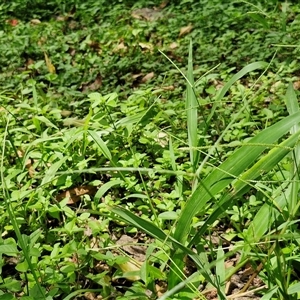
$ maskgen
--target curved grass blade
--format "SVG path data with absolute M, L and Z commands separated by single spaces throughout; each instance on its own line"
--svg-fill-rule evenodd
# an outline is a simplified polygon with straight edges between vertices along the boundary
M 277 147 L 270 150 L 268 154 L 263 157 L 255 164 L 232 183 L 232 188 L 231 192 L 224 196 L 223 200 L 216 204 L 217 208 L 213 212 L 194 237 L 189 243 L 189 247 L 194 244 L 196 240 L 198 240 L 199 236 L 203 235 L 209 225 L 210 225 L 230 206 L 230 202 L 237 197 L 239 197 L 247 192 L 252 187 L 247 183 L 252 180 L 256 180 L 266 173 L 273 169 L 285 156 L 289 154 L 291 148 L 295 146 L 299 138 L 300 132 L 295 134 L 283 142 Z M 250 225 L 245 237 L 248 242 L 254 242 L 260 239 L 266 231 L 270 223 L 271 217 L 268 212 L 270 204 L 266 204 L 261 208 L 262 212 L 259 212 Z M 281 207 L 283 207 L 286 202 L 284 196 L 280 203 L 276 203 L 272 206 L 273 210 L 279 212 Z M 270 222 L 265 222 L 266 219 Z
M 217 168 L 216 168 L 203 180 L 187 202 L 179 218 L 174 235 L 174 238 L 180 243 L 184 244 L 189 234 L 192 218 L 202 210 L 203 210 L 207 202 L 210 198 L 218 193 L 237 177 L 239 177 L 259 156 L 267 147 L 263 143 L 272 144 L 289 131 L 291 127 L 299 122 L 300 113 L 296 113 L 281 120 L 270 127 L 262 131 L 249 141 L 249 144 L 261 144 L 261 146 L 249 146 L 246 144 L 239 149 L 236 150 L 228 159 Z
M 222 292 L 216 284 L 214 279 L 211 274 L 210 270 L 206 268 L 198 254 L 193 251 L 177 241 L 172 237 L 167 235 L 166 233 L 150 222 L 139 217 L 135 215 L 129 211 L 124 209 L 120 207 L 112 207 L 111 210 L 114 214 L 118 215 L 121 219 L 130 224 L 140 229 L 145 232 L 149 235 L 156 239 L 157 239 L 166 244 L 169 248 L 174 250 L 179 249 L 184 255 L 188 255 L 195 263 L 198 268 L 200 274 L 202 274 L 208 282 L 212 284 L 217 290 L 221 296 Z M 178 270 L 178 268 L 174 267 Z
M 255 62 L 250 64 L 246 66 L 232 77 L 224 86 L 217 95 L 212 108 L 209 116 L 206 122 L 208 123 L 213 116 L 217 107 L 219 103 L 234 83 L 241 78 L 247 74 L 247 73 L 252 72 L 257 69 L 263 69 L 267 67 L 268 63 L 262 61 L 260 62 Z

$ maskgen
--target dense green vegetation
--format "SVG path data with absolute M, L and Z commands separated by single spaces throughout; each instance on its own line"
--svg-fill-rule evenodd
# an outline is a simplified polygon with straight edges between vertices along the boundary
M 300 299 L 299 265 L 300 261 L 299 211 L 299 109 L 297 97 L 300 86 L 299 47 L 300 27 L 299 6 L 296 1 L 222 1 L 218 0 L 152 1 L 95 1 L 23 0 L 0 2 L 0 122 L 1 151 L 0 232 L 0 300 L 23 299 Z

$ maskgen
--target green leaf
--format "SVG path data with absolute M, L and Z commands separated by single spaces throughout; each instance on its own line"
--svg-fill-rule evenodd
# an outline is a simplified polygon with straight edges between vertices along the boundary
M 299 282 L 297 283 L 296 283 L 292 285 L 289 286 L 288 290 L 288 294 L 291 295 L 297 293 L 299 293 L 300 291 L 300 282 Z
M 270 28 L 269 24 L 266 19 L 267 18 L 264 18 L 261 14 L 250 12 L 248 15 L 254 20 L 260 23 L 264 28 L 264 29 L 268 29 Z
M 15 300 L 18 298 L 16 298 L 11 294 L 5 293 L 7 294 L 0 295 L 0 300 Z
M 14 279 L 8 278 L 6 278 L 4 283 L 0 284 L 0 289 L 7 289 L 9 291 L 13 292 L 17 292 L 21 291 L 22 287 L 21 286 L 21 282 Z
M 68 158 L 69 157 L 63 157 L 65 158 L 61 158 L 60 160 L 53 164 L 51 166 L 46 172 L 44 177 L 41 183 L 41 185 L 44 185 L 51 182 L 56 176 L 56 174 L 59 168 L 65 163 Z
M 119 185 L 120 185 L 124 182 L 121 180 L 112 180 L 102 185 L 100 189 L 97 192 L 94 197 L 94 201 L 97 203 L 99 203 L 100 199 L 104 196 L 104 194 L 114 186 Z
M 226 273 L 225 269 L 224 252 L 224 251 L 220 245 L 218 248 L 217 256 L 216 269 L 216 276 L 217 284 L 219 285 L 225 295 L 225 288 L 226 278 L 225 273 Z
M 160 213 L 158 216 L 158 218 L 165 220 L 176 220 L 178 218 L 178 214 L 174 211 L 168 211 L 166 212 Z
M 174 237 L 179 242 L 184 243 L 188 237 L 192 220 L 193 217 L 205 208 L 206 202 L 226 187 L 236 178 L 242 175 L 247 169 L 269 145 L 274 143 L 281 137 L 288 132 L 293 125 L 299 121 L 300 113 L 296 113 L 283 119 L 272 126 L 262 131 L 253 138 L 245 145 L 238 149 L 223 163 L 219 167 L 214 169 L 199 185 L 187 202 L 180 216 L 175 230 Z
M 60 271 L 63 273 L 68 273 L 73 272 L 77 269 L 76 268 L 74 264 L 71 264 L 64 266 L 60 268 Z
M 179 249 L 184 255 L 189 255 L 190 257 L 195 263 L 198 268 L 200 274 L 204 276 L 207 282 L 211 283 L 218 291 L 219 295 L 223 294 L 210 275 L 210 271 L 209 268 L 205 267 L 198 254 L 193 252 L 192 250 L 186 247 L 182 244 L 178 242 L 172 237 L 167 235 L 160 229 L 154 224 L 135 215 L 129 211 L 119 207 L 112 207 L 111 210 L 112 212 L 121 217 L 121 219 L 145 232 L 151 236 L 159 240 L 172 249 Z M 178 267 L 173 264 L 173 267 L 178 269 Z
M 17 248 L 17 245 L 8 244 L 6 245 L 0 245 L 0 253 L 4 254 L 8 256 L 16 256 L 20 253 L 19 252 Z
M 55 130 L 59 130 L 60 129 L 49 120 L 46 117 L 42 116 L 35 116 L 34 119 L 38 120 L 46 125 L 47 127 L 51 127 L 57 129 Z
M 112 160 L 112 156 L 106 144 L 97 133 L 97 132 L 89 130 L 88 129 L 88 133 L 93 139 L 96 143 L 100 149 L 102 153 L 107 159 L 111 161 Z
M 190 40 L 189 52 L 187 77 L 188 81 L 186 85 L 186 101 L 187 119 L 188 139 L 188 143 L 190 150 L 190 161 L 195 173 L 198 163 L 199 153 L 196 148 L 198 145 L 198 125 L 197 127 L 198 121 L 198 102 L 195 94 L 194 87 L 193 65 L 192 46 L 192 41 Z
M 15 268 L 17 271 L 22 272 L 23 272 L 23 273 L 28 271 L 28 265 L 27 261 L 23 261 L 23 262 L 17 264 Z

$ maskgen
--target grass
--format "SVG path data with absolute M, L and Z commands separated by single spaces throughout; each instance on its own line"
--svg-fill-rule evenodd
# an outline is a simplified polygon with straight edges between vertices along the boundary
M 279 5 L 271 1 L 222 3 L 216 0 L 205 2 L 200 7 L 197 1 L 171 2 L 119 1 L 112 4 L 72 1 L 64 5 L 52 0 L 44 4 L 37 1 L 18 1 L 0 4 L 1 120 L 1 149 L 0 258 L 0 300 L 13 299 L 228 299 L 254 294 L 254 299 L 298 299 L 300 291 L 298 268 L 299 262 L 298 204 L 299 182 L 299 167 L 298 44 L 299 26 L 297 5 L 287 1 Z M 154 6 L 160 9 L 145 10 Z

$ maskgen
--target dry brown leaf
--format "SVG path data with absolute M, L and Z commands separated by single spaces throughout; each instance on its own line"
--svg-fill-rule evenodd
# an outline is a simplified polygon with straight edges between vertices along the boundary
M 83 195 L 90 195 L 90 196 L 95 194 L 97 189 L 95 186 L 91 186 L 87 185 L 85 186 L 81 186 L 69 189 L 60 193 L 56 196 L 56 200 L 59 201 L 64 200 L 62 199 L 68 198 L 68 200 L 67 204 L 73 204 L 79 201 Z
M 193 25 L 192 24 L 188 24 L 190 25 L 181 28 L 180 30 L 179 37 L 181 37 L 191 32 L 193 28 Z
M 139 19 L 143 19 L 147 21 L 154 21 L 162 17 L 162 13 L 158 9 L 144 8 L 140 8 L 142 9 L 137 9 L 132 12 L 131 16 L 134 18 Z
M 142 264 L 143 263 L 134 260 L 130 260 L 126 262 L 121 264 L 118 264 L 118 266 L 124 273 L 131 272 L 140 271 Z M 138 275 L 132 275 L 128 276 L 127 274 L 126 278 L 127 280 L 132 281 L 136 281 L 140 280 L 140 276 Z
M 163 132 L 159 132 L 157 135 L 157 136 L 154 140 L 162 147 L 164 148 L 165 147 L 168 145 L 168 136 L 167 134 Z
M 27 69 L 32 65 L 34 64 L 34 60 L 30 58 L 28 58 L 26 62 L 26 69 Z
M 75 30 L 77 28 L 78 24 L 76 21 L 72 20 L 73 21 L 68 22 L 68 26 L 71 30 Z
M 75 56 L 76 52 L 76 50 L 72 48 L 70 48 L 68 52 L 69 52 L 72 57 Z M 72 64 L 73 65 L 75 65 L 73 61 Z
M 137 244 L 138 240 L 131 237 L 127 235 L 122 235 L 118 241 L 115 243 L 120 246 L 121 246 L 121 248 L 129 254 L 136 260 L 141 262 L 145 261 L 146 257 L 146 247 L 138 245 L 134 245 Z
M 24 156 L 24 151 L 19 149 L 18 151 L 17 149 L 17 154 L 19 158 L 25 157 Z
M 12 19 L 10 20 L 6 20 L 6 24 L 7 23 L 14 27 L 18 25 L 19 21 L 16 19 Z
M 176 88 L 172 85 L 168 86 L 162 87 L 163 90 L 170 91 L 172 91 Z
M 72 111 L 66 110 L 62 110 L 60 113 L 62 117 L 69 117 L 72 113 Z
M 84 298 L 87 300 L 97 300 L 96 294 L 91 292 L 87 292 L 84 294 Z
M 26 169 L 27 168 L 29 176 L 32 178 L 34 177 L 35 173 L 35 171 L 33 167 L 34 160 L 32 159 L 28 159 L 25 164 Z
M 214 87 L 217 89 L 215 90 L 219 90 L 223 88 L 224 84 L 223 82 L 213 79 L 213 82 L 212 80 Z
M 54 65 L 52 64 L 50 59 L 46 53 L 44 51 L 44 55 L 47 68 L 49 73 L 54 74 L 56 73 L 56 70 Z
M 149 73 L 142 78 L 141 81 L 143 83 L 144 83 L 152 79 L 154 76 L 155 75 L 154 72 L 151 72 Z
M 172 42 L 169 47 L 172 51 L 173 50 L 177 48 L 178 48 L 179 44 L 178 46 L 178 43 L 174 42 Z
M 38 19 L 32 19 L 30 22 L 31 24 L 36 25 L 40 24 L 42 22 Z
M 167 288 L 167 283 L 163 281 L 158 281 L 158 282 L 155 286 L 156 292 L 158 297 L 160 297 L 167 291 L 168 287 Z
M 100 74 L 98 74 L 94 82 L 87 84 L 88 83 L 83 83 L 81 87 L 83 92 L 90 91 L 94 91 L 99 89 L 102 85 L 102 78 Z
M 280 81 L 275 82 L 271 87 L 270 90 L 271 93 L 275 93 L 279 88 L 282 84 L 282 82 Z
M 67 20 L 69 17 L 68 16 L 64 16 L 60 15 L 62 16 L 57 16 L 56 19 L 56 21 L 62 22 Z
M 133 74 L 132 77 L 134 80 L 144 75 L 141 73 L 137 73 L 139 74 Z
M 48 40 L 46 38 L 42 36 L 38 41 L 38 45 L 41 46 Z
M 25 163 L 25 166 L 28 171 L 29 176 L 32 178 L 34 177 L 35 171 L 33 167 L 34 161 L 33 159 L 29 158 L 28 158 Z M 17 149 L 17 154 L 19 158 L 23 158 L 24 156 L 24 151 L 19 149 L 18 151 Z
M 153 45 L 149 43 L 144 43 L 140 42 L 139 45 L 142 49 L 142 50 L 146 50 L 144 49 L 148 50 L 153 51 Z
M 134 259 L 130 259 L 128 262 L 122 264 L 118 264 L 118 266 L 124 273 L 136 271 L 140 271 L 142 264 L 143 261 L 145 261 L 146 255 L 146 247 L 138 245 L 134 245 L 139 241 L 127 235 L 122 235 L 118 241 L 115 243 L 118 245 L 122 248 L 122 250 L 128 253 Z M 136 281 L 140 279 L 140 276 L 136 275 L 132 275 L 134 276 L 128 276 L 125 278 L 131 281 Z
M 127 46 L 125 45 L 123 41 L 122 41 L 114 48 L 114 52 L 117 52 L 127 50 Z
M 161 3 L 159 6 L 159 9 L 163 9 L 164 8 L 168 5 L 169 1 L 170 0 L 165 0 L 162 2 Z
M 68 118 L 63 120 L 63 126 L 71 126 L 80 127 L 84 125 L 85 124 L 85 120 L 83 119 L 79 119 L 76 117 L 74 118 Z
M 293 83 L 293 86 L 295 90 L 299 90 L 300 88 L 300 81 L 297 81 Z
M 100 44 L 99 42 L 90 40 L 90 41 L 87 42 L 87 45 L 91 48 L 99 52 L 100 52 L 101 49 Z

